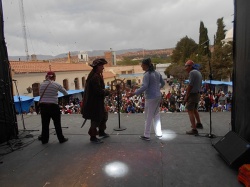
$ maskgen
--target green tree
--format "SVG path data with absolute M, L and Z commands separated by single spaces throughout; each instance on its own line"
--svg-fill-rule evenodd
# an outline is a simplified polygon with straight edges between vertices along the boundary
M 175 63 L 171 64 L 168 68 L 165 68 L 167 69 L 163 72 L 167 75 L 172 75 L 173 77 L 181 82 L 186 79 L 188 78 L 188 74 L 186 73 L 184 65 L 179 64 Z
M 174 50 L 171 58 L 173 63 L 182 64 L 183 66 L 185 62 L 189 59 L 190 59 L 190 56 L 194 54 L 196 55 L 197 54 L 198 46 L 194 40 L 185 36 L 187 37 L 182 38 L 177 44 Z
M 232 43 L 228 42 L 230 43 L 225 44 L 224 45 L 223 40 L 225 37 L 225 31 L 226 33 L 225 26 L 223 20 L 223 18 L 219 18 L 217 21 L 217 31 L 215 37 L 214 51 L 212 54 L 211 62 L 213 79 L 218 80 L 228 78 L 228 76 L 230 76 L 232 68 Z
M 184 65 L 187 60 L 190 59 L 195 61 L 196 56 L 198 48 L 198 46 L 196 42 L 193 39 L 189 38 L 187 36 L 183 38 L 177 43 L 175 48 L 171 57 L 172 61 L 172 63 L 167 69 L 166 67 L 165 73 L 166 75 L 170 75 L 179 80 L 180 81 L 182 81 L 188 77 L 188 75 L 185 70 Z
M 217 32 L 216 32 L 214 45 L 217 46 L 215 45 L 222 47 L 222 41 L 225 37 L 225 32 L 226 32 L 224 23 L 223 18 L 224 17 L 220 18 L 217 20 Z
M 210 51 L 208 50 L 209 48 L 209 41 L 207 28 L 205 27 L 203 22 L 201 20 L 200 24 L 199 35 L 199 44 L 198 51 L 199 57 L 205 56 L 210 54 Z
M 233 64 L 232 55 L 232 42 L 229 42 L 229 43 L 222 45 L 222 47 L 215 46 L 215 49 L 212 58 L 212 67 L 213 79 L 218 80 L 225 79 L 229 77 L 231 78 L 232 68 Z
M 209 43 L 210 43 L 209 41 L 207 28 L 205 27 L 203 22 L 201 20 L 200 24 L 200 28 L 199 33 L 200 33 L 199 38 L 199 43 L 198 50 L 197 59 L 196 63 L 200 64 L 200 69 L 202 76 L 203 74 L 203 79 L 207 79 L 209 75 L 209 68 L 208 63 L 210 59 L 211 55 L 210 47 Z

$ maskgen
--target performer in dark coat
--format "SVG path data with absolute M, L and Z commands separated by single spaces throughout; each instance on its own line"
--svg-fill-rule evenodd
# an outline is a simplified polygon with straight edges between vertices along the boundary
M 104 101 L 105 97 L 109 95 L 109 91 L 105 89 L 105 85 L 102 73 L 103 73 L 104 68 L 104 64 L 107 64 L 107 61 L 103 58 L 99 58 L 94 60 L 92 64 L 89 65 L 93 68 L 88 77 L 86 81 L 86 84 L 83 99 L 83 104 L 81 109 L 82 117 L 86 119 L 90 119 L 91 121 L 91 125 L 89 129 L 88 133 L 90 136 L 90 141 L 94 143 L 100 143 L 104 142 L 96 137 L 99 133 L 99 137 L 109 137 L 109 135 L 105 133 L 106 125 L 106 123 L 108 119 L 108 113 L 106 110 Z M 99 131 L 98 133 L 97 129 L 98 127 Z

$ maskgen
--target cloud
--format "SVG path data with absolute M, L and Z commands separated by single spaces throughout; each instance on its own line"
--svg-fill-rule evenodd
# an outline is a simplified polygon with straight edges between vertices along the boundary
M 233 0 L 209 0 L 177 0 L 173 1 L 167 0 L 159 0 L 155 1 L 143 0 L 104 0 L 100 1 L 86 0 L 46 0 L 42 1 L 36 0 L 24 0 L 23 2 L 25 17 L 29 54 L 41 54 L 56 55 L 70 51 L 93 50 L 101 49 L 106 50 L 113 48 L 114 50 L 134 48 L 154 49 L 158 49 L 175 47 L 176 43 L 182 38 L 187 36 L 198 42 L 200 21 L 204 22 L 205 27 L 207 27 L 210 40 L 212 40 L 217 28 L 216 22 L 218 18 L 224 17 L 224 22 L 228 31 L 233 25 Z M 9 55 L 25 55 L 24 39 L 23 34 L 23 26 L 21 22 L 19 6 L 20 1 L 10 0 L 3 0 L 4 24 L 6 41 Z

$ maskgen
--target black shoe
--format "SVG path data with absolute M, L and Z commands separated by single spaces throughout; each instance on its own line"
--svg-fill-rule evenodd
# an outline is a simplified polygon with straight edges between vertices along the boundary
M 38 138 L 39 141 L 43 140 L 42 139 L 42 135 L 39 135 Z
M 47 141 L 42 141 L 42 144 L 47 144 L 49 142 Z
M 198 135 L 198 133 L 197 129 L 191 129 L 190 131 L 186 131 L 186 134 L 191 135 Z
M 203 125 L 201 123 L 197 123 L 196 126 L 196 128 L 201 129 L 203 129 Z
M 68 138 L 65 138 L 61 140 L 58 142 L 63 143 L 68 141 Z
M 95 137 L 96 138 L 90 138 L 90 141 L 93 143 L 98 144 L 103 143 L 103 141 Z
M 146 141 L 150 141 L 150 138 L 143 136 L 139 136 L 139 138 Z
M 101 135 L 99 132 L 99 137 L 101 138 L 105 138 L 110 137 L 110 135 L 104 132 L 105 133 L 101 133 Z

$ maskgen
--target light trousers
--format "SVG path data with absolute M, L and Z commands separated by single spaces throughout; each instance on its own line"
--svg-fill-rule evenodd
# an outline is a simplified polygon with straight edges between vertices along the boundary
M 151 128 L 152 122 L 153 124 L 153 125 L 156 137 L 157 136 L 162 136 L 161 122 L 160 117 L 159 108 L 161 100 L 161 97 L 157 97 L 159 98 L 151 99 L 146 99 L 145 102 L 145 125 L 144 136 L 146 137 L 150 137 Z

